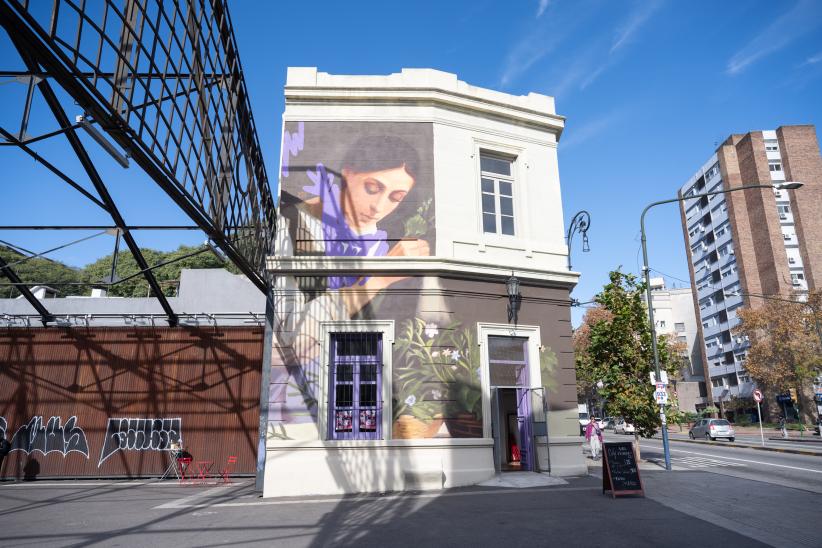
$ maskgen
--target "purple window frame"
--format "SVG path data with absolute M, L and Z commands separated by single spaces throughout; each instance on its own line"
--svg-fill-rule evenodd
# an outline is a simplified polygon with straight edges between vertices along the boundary
M 347 333 L 332 333 L 330 347 L 328 432 L 331 440 L 359 439 L 382 439 L 382 334 L 370 332 Z M 374 339 L 375 352 L 364 354 L 353 354 L 340 351 L 343 345 L 365 340 Z M 369 391 L 373 397 L 365 401 Z

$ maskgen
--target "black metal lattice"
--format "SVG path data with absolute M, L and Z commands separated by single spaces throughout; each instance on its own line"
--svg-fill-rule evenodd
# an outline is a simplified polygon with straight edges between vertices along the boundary
M 24 58 L 27 54 L 36 65 L 26 75 L 58 83 L 85 112 L 85 123 L 94 123 L 125 151 L 192 219 L 260 289 L 268 289 L 264 258 L 274 250 L 275 208 L 261 154 L 229 16 L 222 0 L 72 0 L 32 1 L 0 0 L 0 21 Z M 27 142 L 22 130 L 15 143 L 24 147 Z

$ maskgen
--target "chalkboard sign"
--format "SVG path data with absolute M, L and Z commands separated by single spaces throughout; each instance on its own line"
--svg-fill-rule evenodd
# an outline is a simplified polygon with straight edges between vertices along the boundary
M 610 491 L 613 497 L 624 495 L 644 495 L 644 490 L 640 476 L 638 465 L 632 442 L 617 442 L 613 443 L 605 443 L 603 453 L 603 493 Z

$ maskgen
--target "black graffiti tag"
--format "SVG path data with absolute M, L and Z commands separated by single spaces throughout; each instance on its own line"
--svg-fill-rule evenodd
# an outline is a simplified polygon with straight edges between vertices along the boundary
M 182 444 L 181 429 L 181 418 L 166 418 L 162 419 L 140 418 L 109 418 L 98 467 L 115 452 L 119 450 L 132 450 L 141 451 L 145 450 L 164 451 L 170 451 L 172 442 Z
M 61 423 L 61 416 L 52 416 L 44 426 L 42 416 L 33 416 L 28 423 L 20 427 L 15 433 L 11 441 L 11 451 L 22 451 L 28 454 L 38 451 L 45 455 L 54 452 L 59 452 L 64 456 L 73 451 L 81 453 L 88 459 L 89 451 L 86 436 L 82 428 L 76 425 L 77 417 L 73 416 L 66 421 L 64 427 Z

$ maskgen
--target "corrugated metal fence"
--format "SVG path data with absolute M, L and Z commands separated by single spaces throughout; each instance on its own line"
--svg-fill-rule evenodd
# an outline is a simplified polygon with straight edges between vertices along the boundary
M 168 467 L 172 444 L 178 440 L 194 459 L 213 462 L 213 472 L 223 468 L 229 456 L 238 456 L 235 473 L 251 473 L 255 471 L 263 333 L 261 328 L 151 328 L 69 328 L 0 328 L 0 432 L 13 446 L 0 471 L 3 477 L 158 476 Z

